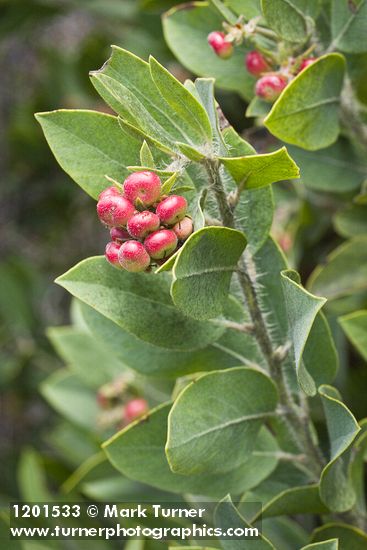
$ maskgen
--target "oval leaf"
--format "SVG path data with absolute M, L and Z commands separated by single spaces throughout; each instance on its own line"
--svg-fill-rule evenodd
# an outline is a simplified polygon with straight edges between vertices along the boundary
M 232 274 L 237 268 L 237 263 L 246 245 L 245 236 L 239 231 L 223 227 L 205 227 L 190 236 L 178 254 L 173 269 L 173 279 L 171 292 L 174 303 L 185 314 L 196 319 L 210 319 L 220 314 L 227 299 Z
M 204 375 L 186 387 L 175 401 L 170 413 L 166 453 L 172 471 L 186 475 L 191 474 L 224 472 L 240 466 L 253 450 L 257 435 L 263 423 L 274 412 L 277 402 L 277 390 L 272 381 L 265 375 L 253 369 L 240 367 L 223 371 L 218 371 Z M 227 453 L 230 447 L 231 453 Z
M 141 273 L 137 274 L 119 270 L 108 264 L 104 257 L 95 257 L 82 261 L 55 281 L 66 289 L 74 296 L 92 307 L 116 323 L 128 332 L 147 342 L 169 349 L 190 350 L 202 348 L 218 339 L 223 332 L 222 328 L 213 324 L 196 321 L 182 315 L 172 303 L 169 293 L 169 279 L 162 275 L 156 277 L 151 274 Z
M 345 67 L 345 60 L 340 54 L 328 54 L 320 58 L 304 70 L 287 86 L 273 106 L 269 114 L 265 119 L 264 123 L 271 133 L 280 139 L 308 150 L 317 150 L 332 144 L 336 140 L 339 133 L 339 124 L 338 113 L 341 89 L 343 82 Z

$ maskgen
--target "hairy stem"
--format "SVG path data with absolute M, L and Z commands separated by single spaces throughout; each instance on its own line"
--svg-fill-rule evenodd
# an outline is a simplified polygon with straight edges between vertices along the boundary
M 237 273 L 241 289 L 250 314 L 253 327 L 252 334 L 256 339 L 267 363 L 270 375 L 278 387 L 280 403 L 286 414 L 284 418 L 289 432 L 301 452 L 307 451 L 309 467 L 317 479 L 324 464 L 324 460 L 313 440 L 309 422 L 309 415 L 305 418 L 300 409 L 295 402 L 289 390 L 284 375 L 282 365 L 285 355 L 283 351 L 287 348 L 282 347 L 282 352 L 274 348 L 259 302 L 254 282 L 251 278 L 245 256 L 244 254 L 239 261 L 239 268 Z M 232 228 L 237 228 L 233 209 L 229 203 L 220 175 L 218 161 L 211 160 L 206 163 L 206 168 L 209 178 L 218 206 L 223 225 Z
M 349 78 L 347 77 L 341 97 L 341 119 L 348 133 L 362 146 L 364 150 L 367 150 L 367 125 L 362 122 L 360 110 Z

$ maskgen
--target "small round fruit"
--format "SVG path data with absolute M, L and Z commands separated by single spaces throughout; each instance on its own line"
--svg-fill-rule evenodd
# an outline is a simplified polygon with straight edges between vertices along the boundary
M 131 218 L 128 223 L 127 228 L 131 236 L 138 239 L 143 239 L 149 234 L 155 231 L 159 228 L 160 224 L 160 219 L 157 214 L 149 211 L 144 211 L 136 214 Z
M 97 213 L 101 222 L 108 226 L 125 227 L 129 219 L 133 216 L 135 209 L 132 203 L 121 195 L 115 195 L 113 194 L 102 197 L 97 204 Z
M 255 50 L 250 52 L 246 55 L 245 62 L 246 68 L 249 73 L 257 77 L 261 75 L 261 74 L 270 70 L 270 66 L 262 54 Z
M 185 240 L 192 234 L 193 230 L 193 224 L 192 219 L 188 217 L 184 217 L 183 219 L 175 224 L 172 229 L 175 233 L 178 239 L 178 240 L 183 241 Z
M 187 210 L 187 203 L 186 199 L 182 196 L 176 195 L 171 195 L 157 205 L 156 212 L 160 219 L 163 225 L 173 225 L 177 222 L 184 218 Z
M 226 39 L 225 33 L 218 31 L 213 31 L 208 35 L 207 39 L 209 44 L 217 56 L 223 59 L 226 59 L 232 56 L 233 52 L 233 46 L 231 42 Z
M 272 102 L 277 99 L 283 90 L 287 85 L 287 80 L 283 76 L 274 74 L 265 75 L 258 80 L 256 84 L 255 91 L 256 95 L 265 101 Z
M 144 205 L 149 206 L 155 203 L 159 199 L 161 192 L 161 182 L 159 177 L 154 172 L 146 171 L 139 172 L 135 172 L 126 178 L 123 185 L 125 198 L 134 203 L 139 199 Z
M 176 234 L 171 230 L 166 229 L 162 229 L 154 232 L 147 237 L 144 242 L 144 245 L 150 257 L 157 260 L 166 258 L 176 249 L 178 241 Z
M 127 241 L 131 239 L 131 237 L 127 230 L 119 227 L 111 227 L 110 232 L 111 240 L 120 244 Z
M 120 190 L 115 186 L 110 186 L 102 191 L 99 196 L 98 200 L 100 200 L 105 197 L 112 195 L 121 196 L 122 194 L 121 190 Z
M 150 264 L 150 258 L 148 253 L 142 243 L 134 240 L 130 240 L 121 245 L 118 256 L 119 263 L 124 269 L 130 272 L 141 272 L 146 270 Z
M 299 68 L 299 72 L 303 71 L 306 68 L 310 65 L 314 63 L 316 60 L 316 58 L 304 58 L 301 63 Z
M 110 242 L 106 245 L 105 252 L 105 256 L 108 262 L 114 266 L 120 268 L 121 268 L 118 257 L 119 249 L 120 251 L 121 244 L 116 242 Z
M 123 410 L 123 418 L 126 423 L 130 423 L 146 414 L 148 412 L 149 408 L 148 404 L 146 400 L 142 398 L 135 398 L 126 403 Z

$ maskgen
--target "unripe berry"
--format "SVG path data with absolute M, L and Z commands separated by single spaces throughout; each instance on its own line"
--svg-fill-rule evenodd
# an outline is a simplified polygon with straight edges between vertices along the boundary
M 249 73 L 255 76 L 260 76 L 261 74 L 270 70 L 270 67 L 263 55 L 255 50 L 250 52 L 246 55 L 245 62 L 246 68 Z
M 100 221 L 108 226 L 126 226 L 129 219 L 133 216 L 135 209 L 132 203 L 121 195 L 110 194 L 103 197 L 97 202 L 97 211 Z
M 149 206 L 153 204 L 158 200 L 161 193 L 161 182 L 159 177 L 154 172 L 146 171 L 142 171 L 140 172 L 135 172 L 128 176 L 124 182 L 124 196 L 130 201 L 135 204 L 138 198 L 144 205 Z
M 184 218 L 187 210 L 187 203 L 186 199 L 182 196 L 176 195 L 171 195 L 157 205 L 156 212 L 160 219 L 163 225 L 173 225 L 177 222 Z
M 175 233 L 178 239 L 179 240 L 183 241 L 187 239 L 191 234 L 193 231 L 193 224 L 192 219 L 188 217 L 184 217 L 183 219 L 175 224 L 172 229 Z
M 274 74 L 265 75 L 258 80 L 256 84 L 255 91 L 256 95 L 266 101 L 271 102 L 278 98 L 283 89 L 287 86 L 287 80 L 283 76 Z
M 111 227 L 110 232 L 111 240 L 120 243 L 126 242 L 126 241 L 131 239 L 131 237 L 127 230 L 119 227 Z
M 314 58 L 304 58 L 301 63 L 299 68 L 299 72 L 300 72 L 306 68 L 310 65 L 314 63 L 317 60 Z
M 149 408 L 146 400 L 142 398 L 136 398 L 131 400 L 124 406 L 123 413 L 123 419 L 126 423 L 130 423 L 135 420 L 141 417 L 148 412 Z
M 226 59 L 232 56 L 233 52 L 233 46 L 231 42 L 226 39 L 225 33 L 218 31 L 213 31 L 208 35 L 207 39 L 209 44 L 212 48 L 216 55 L 223 59 Z
M 160 220 L 157 214 L 149 211 L 144 211 L 136 214 L 129 220 L 127 227 L 129 232 L 132 237 L 139 239 L 143 239 L 150 233 L 157 230 L 160 225 Z
M 120 190 L 115 186 L 110 186 L 102 191 L 99 195 L 98 201 L 107 196 L 114 195 L 118 196 L 123 194 L 122 193 L 121 190 Z
M 108 262 L 116 267 L 121 268 L 118 257 L 119 250 L 121 246 L 121 244 L 116 242 L 110 242 L 106 245 L 105 252 L 105 256 Z
M 128 241 L 121 245 L 118 256 L 119 263 L 124 269 L 130 272 L 138 272 L 145 271 L 150 264 L 150 258 L 148 253 L 142 243 L 132 240 Z
M 178 240 L 176 234 L 170 230 L 165 229 L 156 231 L 148 236 L 144 241 L 144 245 L 150 257 L 154 259 L 162 259 L 167 257 L 176 249 Z

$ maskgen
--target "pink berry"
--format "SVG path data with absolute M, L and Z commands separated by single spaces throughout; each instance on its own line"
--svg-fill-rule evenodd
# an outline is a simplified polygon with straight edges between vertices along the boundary
M 111 240 L 116 242 L 118 243 L 122 243 L 128 240 L 130 240 L 131 237 L 127 230 L 119 227 L 111 227 L 110 232 Z
M 176 234 L 171 230 L 164 229 L 156 231 L 148 236 L 144 241 L 144 245 L 150 257 L 154 259 L 162 259 L 167 257 L 176 249 L 178 240 Z
M 184 217 L 183 219 L 175 224 L 172 229 L 175 233 L 178 239 L 178 240 L 183 241 L 187 239 L 191 234 L 193 231 L 193 224 L 192 219 L 188 217 Z
M 157 230 L 160 225 L 160 220 L 157 214 L 149 211 L 144 211 L 136 214 L 129 220 L 127 227 L 129 232 L 132 237 L 139 239 L 143 239 L 150 233 Z
M 124 269 L 130 272 L 138 272 L 145 271 L 150 264 L 150 257 L 142 243 L 137 241 L 132 240 L 128 241 L 121 245 L 118 256 L 119 263 Z
M 117 196 L 122 194 L 120 190 L 115 186 L 110 186 L 102 191 L 99 196 L 99 200 L 107 196 L 113 195 L 117 195 Z
M 134 204 L 139 199 L 144 205 L 149 206 L 153 204 L 158 200 L 161 193 L 161 182 L 159 177 L 155 173 L 148 171 L 143 171 L 139 172 L 135 172 L 128 176 L 124 182 L 124 196 Z
M 266 101 L 271 102 L 278 98 L 283 89 L 287 86 L 287 80 L 283 76 L 274 74 L 265 75 L 258 80 L 256 84 L 255 91 L 256 95 Z
M 216 55 L 223 59 L 229 58 L 233 53 L 233 46 L 231 42 L 226 39 L 225 33 L 218 31 L 213 31 L 208 35 L 207 39 L 209 44 L 212 48 Z
M 148 412 L 149 407 L 147 401 L 142 398 L 136 398 L 131 400 L 124 406 L 123 413 L 123 418 L 126 423 L 130 423 L 135 420 L 141 417 Z
M 128 221 L 133 215 L 135 211 L 133 204 L 121 195 L 112 195 L 103 196 L 97 203 L 97 211 L 100 221 L 108 226 L 126 226 Z
M 270 67 L 263 55 L 259 51 L 254 50 L 254 51 L 249 52 L 246 56 L 245 62 L 247 70 L 249 73 L 255 76 L 260 76 L 263 72 L 269 71 Z
M 109 242 L 106 246 L 105 252 L 105 256 L 108 262 L 115 266 L 116 267 L 120 268 L 121 267 L 119 263 L 118 255 L 121 244 L 116 242 Z
M 316 61 L 316 58 L 307 58 L 303 59 L 300 65 L 298 73 L 299 72 L 300 72 Z
M 175 195 L 171 195 L 158 204 L 156 211 L 163 225 L 172 225 L 184 218 L 187 210 L 187 203 L 186 199 L 182 196 Z

